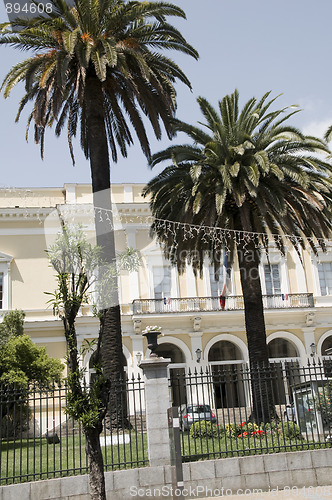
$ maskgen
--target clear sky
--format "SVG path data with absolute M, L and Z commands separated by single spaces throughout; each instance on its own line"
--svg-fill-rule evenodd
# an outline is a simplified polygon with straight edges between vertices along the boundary
M 259 98 L 270 89 L 273 95 L 283 94 L 277 101 L 278 108 L 297 103 L 303 110 L 291 121 L 306 133 L 321 136 L 332 122 L 332 34 L 331 30 L 332 0 L 279 0 L 275 2 L 264 0 L 173 0 L 187 13 L 187 21 L 171 19 L 200 54 L 198 62 L 187 56 L 173 53 L 172 57 L 182 67 L 192 83 L 192 93 L 182 84 L 177 84 L 178 98 L 178 117 L 193 124 L 202 119 L 195 99 L 201 94 L 214 104 L 225 95 L 238 88 L 242 104 L 252 96 Z M 0 128 L 1 166 L 0 187 L 62 186 L 65 182 L 90 183 L 89 163 L 82 154 L 78 142 L 75 147 L 76 167 L 72 166 L 65 135 L 61 139 L 55 138 L 52 130 L 47 130 L 44 161 L 40 160 L 39 147 L 34 144 L 32 132 L 29 142 L 25 142 L 26 112 L 18 125 L 14 121 L 20 98 L 24 91 L 23 85 L 16 88 L 7 101 L 0 94 Z M 116 165 L 112 165 L 112 182 L 146 182 L 161 169 L 149 170 L 144 156 L 137 146 L 132 146 L 127 159 L 120 159 Z M 24 58 L 24 53 L 0 45 L 0 81 L 14 64 Z M 152 151 L 158 151 L 168 144 L 167 140 L 155 141 L 150 133 Z M 7 20 L 4 4 L 0 3 L 0 22 Z

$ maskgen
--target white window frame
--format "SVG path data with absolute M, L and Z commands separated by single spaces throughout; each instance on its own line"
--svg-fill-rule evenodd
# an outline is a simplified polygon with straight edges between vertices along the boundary
M 272 264 L 263 264 L 264 278 L 264 282 L 266 295 L 278 295 L 282 293 L 281 288 L 281 273 L 280 264 L 278 263 L 274 263 Z M 267 275 L 268 277 L 269 275 L 270 279 L 271 290 L 268 290 L 267 283 Z M 276 277 L 274 271 L 277 270 L 277 275 Z M 276 287 L 277 283 L 279 283 L 279 287 Z
M 324 266 L 324 264 L 329 264 L 331 267 L 332 268 L 332 258 L 331 261 L 323 262 L 321 262 L 317 263 L 318 280 L 319 288 L 319 289 L 321 296 L 328 296 L 332 295 L 332 291 L 329 290 L 330 293 L 322 293 L 322 289 L 320 280 L 319 271 L 319 266 Z M 324 280 L 326 283 L 326 276 L 324 271 Z M 332 269 L 331 270 L 332 273 Z
M 176 266 L 171 265 L 170 261 L 166 260 L 163 255 L 159 247 L 156 246 L 149 251 L 150 252 L 145 252 L 146 263 L 147 267 L 148 282 L 149 290 L 149 298 L 154 300 L 154 284 L 153 267 L 166 267 L 170 266 L 171 270 L 171 290 L 170 295 L 173 299 L 179 297 L 178 275 Z
M 330 295 L 322 295 L 321 292 L 319 276 L 318 269 L 318 264 L 321 263 L 332 262 L 332 247 L 329 245 L 326 253 L 320 252 L 319 251 L 318 256 L 315 256 L 312 252 L 311 257 L 312 266 L 314 281 L 314 295 L 320 297 L 321 297 L 326 300 L 332 296 Z
M 279 270 L 281 294 L 288 294 L 290 293 L 287 264 L 286 257 L 282 256 L 279 252 L 271 251 L 269 254 L 269 261 L 265 254 L 263 254 L 259 267 L 259 271 L 261 282 L 262 294 L 266 296 L 266 288 L 264 266 L 267 265 L 279 265 Z
M 10 265 L 13 259 L 13 257 L 7 254 L 0 252 L 0 272 L 3 276 L 3 284 L 2 303 L 2 307 L 1 311 L 11 310 L 11 282 Z
M 207 258 L 204 260 L 203 269 L 203 279 L 205 284 L 206 296 L 211 298 L 212 294 L 210 276 L 210 267 L 214 268 L 213 267 L 213 264 L 211 265 Z M 227 296 L 232 296 L 234 290 L 233 283 L 234 275 L 233 270 L 231 267 L 230 274 L 229 286 L 230 290 Z M 223 277 L 223 263 L 222 261 L 220 268 Z

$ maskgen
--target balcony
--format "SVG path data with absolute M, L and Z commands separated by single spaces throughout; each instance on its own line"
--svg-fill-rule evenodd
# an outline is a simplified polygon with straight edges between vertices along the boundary
M 198 312 L 244 310 L 244 305 L 243 296 L 228 296 L 225 301 L 225 305 L 223 308 L 218 297 L 202 297 L 180 298 L 148 299 L 137 299 L 133 301 L 133 315 L 146 314 L 175 313 L 182 313 Z M 302 293 L 298 294 L 263 295 L 263 303 L 264 309 L 278 309 L 301 308 L 310 308 L 314 307 L 314 301 L 313 294 L 309 293 Z

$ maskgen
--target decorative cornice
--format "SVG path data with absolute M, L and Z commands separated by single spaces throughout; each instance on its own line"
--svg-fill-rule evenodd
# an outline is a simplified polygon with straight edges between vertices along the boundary
M 19 221 L 30 219 L 34 219 L 38 220 L 45 219 L 51 213 L 56 209 L 49 207 L 26 207 L 28 208 L 22 207 L 17 207 L 13 208 L 0 208 L 0 218 L 3 220 L 21 220 Z

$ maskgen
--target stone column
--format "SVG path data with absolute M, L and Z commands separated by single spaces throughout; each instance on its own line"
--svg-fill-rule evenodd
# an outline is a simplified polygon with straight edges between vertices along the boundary
M 169 439 L 167 410 L 171 405 L 169 390 L 168 386 L 167 367 L 172 359 L 156 358 L 151 358 L 141 362 L 140 367 L 143 371 L 145 390 L 146 420 L 148 448 L 148 453 L 150 466 L 167 465 L 171 464 L 170 457 L 170 450 Z

